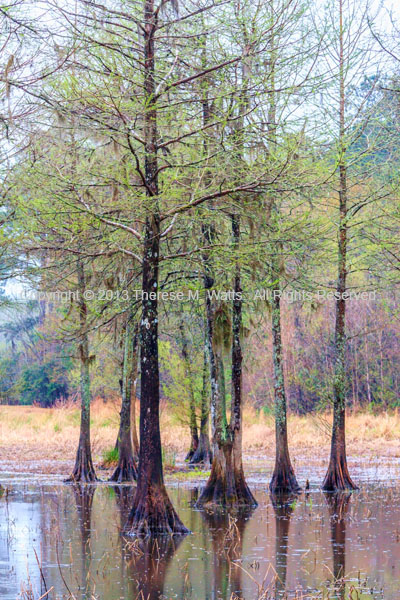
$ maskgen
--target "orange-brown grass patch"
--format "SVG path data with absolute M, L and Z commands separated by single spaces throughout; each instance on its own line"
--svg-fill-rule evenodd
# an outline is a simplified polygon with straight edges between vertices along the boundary
M 34 406 L 0 406 L 0 470 L 30 471 L 67 474 L 72 468 L 79 436 L 80 415 L 79 404 L 70 403 L 47 409 Z M 354 456 L 372 455 L 377 456 L 400 456 L 400 415 L 396 412 L 375 415 L 364 413 L 348 414 L 346 424 L 348 453 Z M 323 458 L 329 456 L 331 415 L 327 413 L 307 416 L 290 415 L 288 421 L 289 443 L 292 456 Z M 105 402 L 99 398 L 92 403 L 91 416 L 91 435 L 94 461 L 98 465 L 103 462 L 104 453 L 114 447 L 118 430 L 120 403 L 116 401 Z M 273 417 L 246 406 L 244 413 L 243 447 L 245 455 L 273 457 L 275 436 Z M 161 411 L 161 430 L 163 447 L 180 460 L 189 447 L 189 428 L 181 424 L 164 402 Z

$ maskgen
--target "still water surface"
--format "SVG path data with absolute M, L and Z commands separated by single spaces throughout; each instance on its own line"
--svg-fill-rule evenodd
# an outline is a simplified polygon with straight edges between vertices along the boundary
M 327 496 L 317 489 L 282 502 L 270 498 L 264 485 L 254 489 L 259 505 L 253 512 L 237 517 L 197 511 L 192 507 L 199 490 L 183 486 L 170 489 L 170 495 L 182 519 L 193 533 L 181 540 L 161 539 L 150 547 L 124 539 L 120 534 L 121 525 L 125 523 L 134 489 L 130 487 L 99 485 L 80 488 L 38 479 L 10 479 L 8 497 L 0 498 L 0 599 L 31 598 L 20 594 L 22 589 L 33 590 L 35 600 L 48 589 L 53 588 L 46 599 L 64 598 L 112 600 L 201 599 L 225 600 L 238 598 L 247 600 L 285 598 L 345 598 L 398 600 L 400 596 L 400 486 L 365 483 L 360 492 L 337 497 Z

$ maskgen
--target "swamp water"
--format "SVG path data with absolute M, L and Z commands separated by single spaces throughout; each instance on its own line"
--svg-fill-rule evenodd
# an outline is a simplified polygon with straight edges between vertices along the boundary
M 0 499 L 0 599 L 5 600 L 37 600 L 43 594 L 45 599 L 108 600 L 205 599 L 222 600 L 235 599 L 320 598 L 399 600 L 400 596 L 400 486 L 363 483 L 360 491 L 351 495 L 329 496 L 315 488 L 295 499 L 272 500 L 263 486 L 251 486 L 260 505 L 253 512 L 237 517 L 200 512 L 192 507 L 199 490 L 182 485 L 168 490 L 181 518 L 193 533 L 182 539 L 160 538 L 150 547 L 142 542 L 124 539 L 119 532 L 128 514 L 134 487 L 104 485 L 77 487 L 25 477 L 2 476 L 3 485 L 7 485 L 10 491 Z

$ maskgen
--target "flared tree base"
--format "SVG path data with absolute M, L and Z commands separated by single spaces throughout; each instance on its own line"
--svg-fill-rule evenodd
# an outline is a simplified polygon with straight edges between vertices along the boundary
M 191 441 L 190 449 L 189 450 L 185 458 L 185 462 L 189 462 L 191 460 L 199 446 L 199 439 L 197 435 L 193 435 Z
M 232 459 L 228 455 L 230 450 L 226 449 L 223 452 L 219 451 L 213 462 L 209 479 L 196 504 L 196 507 L 203 508 L 217 507 L 230 509 L 234 508 L 255 507 L 257 503 L 246 482 L 242 468 L 234 469 Z M 221 460 L 222 455 L 226 460 Z
M 190 460 L 188 465 L 203 465 L 207 467 L 212 464 L 212 454 L 210 449 L 210 445 L 208 439 L 202 442 L 201 438 L 199 444 Z
M 276 465 L 269 487 L 271 494 L 278 496 L 293 495 L 297 495 L 301 491 L 301 487 L 298 483 L 293 468 L 290 463 L 284 464 L 280 463 Z
M 65 483 L 93 483 L 99 481 L 95 473 L 95 472 L 90 452 L 83 447 L 79 447 L 75 464 L 74 469 L 70 477 L 64 480 Z
M 350 491 L 359 489 L 357 485 L 352 480 L 349 473 L 346 459 L 342 458 L 339 460 L 332 460 L 332 458 L 322 486 L 322 490 L 327 492 Z
M 190 462 L 195 452 L 195 450 L 191 448 L 188 452 L 186 456 L 185 457 L 185 462 Z
M 110 482 L 121 483 L 126 483 L 133 482 L 137 480 L 137 469 L 133 457 L 129 458 L 125 458 L 121 457 L 118 462 L 118 464 L 112 475 L 109 479 Z
M 154 485 L 145 486 L 141 489 L 137 488 L 131 512 L 126 526 L 123 533 L 128 536 L 134 536 L 143 537 L 165 535 L 186 535 L 191 532 L 184 526 L 173 507 L 163 484 Z

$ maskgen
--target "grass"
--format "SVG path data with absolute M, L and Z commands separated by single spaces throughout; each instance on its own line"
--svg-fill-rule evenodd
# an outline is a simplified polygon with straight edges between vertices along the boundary
M 119 452 L 117 448 L 113 447 L 114 448 L 107 449 L 103 451 L 102 456 L 103 462 L 103 466 L 106 468 L 114 466 L 118 463 L 119 456 Z
M 3 471 L 12 465 L 15 470 L 62 473 L 68 472 L 74 459 L 79 436 L 80 413 L 77 405 L 73 403 L 49 409 L 32 406 L 0 406 L 0 459 Z M 349 456 L 400 456 L 400 413 L 396 412 L 374 415 L 366 412 L 347 415 L 347 446 Z M 291 454 L 295 462 L 297 456 L 313 458 L 327 457 L 329 453 L 331 416 L 327 414 L 302 416 L 290 415 L 288 423 Z M 91 414 L 92 429 L 91 433 L 94 461 L 100 464 L 115 445 L 119 422 L 120 403 L 97 400 L 93 404 Z M 274 457 L 274 417 L 246 406 L 244 414 L 243 446 L 245 455 Z M 189 442 L 189 429 L 178 423 L 176 417 L 163 408 L 161 415 L 161 428 L 164 465 L 174 467 L 187 451 Z

